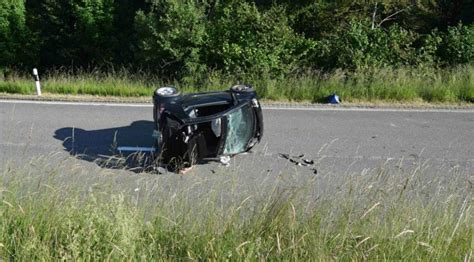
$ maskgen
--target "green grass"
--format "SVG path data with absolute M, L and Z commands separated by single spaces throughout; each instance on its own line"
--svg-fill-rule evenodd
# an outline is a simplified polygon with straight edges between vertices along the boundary
M 45 158 L 18 168 L 7 164 L 0 178 L 0 259 L 25 261 L 36 260 L 278 260 L 319 260 L 323 261 L 342 260 L 470 261 L 473 257 L 474 231 L 472 175 L 461 173 L 455 168 L 443 176 L 425 173 L 422 166 L 409 172 L 402 171 L 388 172 L 383 168 L 346 175 L 346 179 L 336 179 L 336 174 L 321 174 L 302 188 L 285 187 L 285 182 L 274 184 L 270 190 L 258 190 L 254 192 L 235 190 L 231 182 L 216 183 L 203 192 L 191 189 L 207 185 L 199 182 L 188 188 L 180 188 L 175 191 L 166 186 L 167 180 L 157 179 L 162 186 L 159 190 L 153 186 L 121 191 L 100 181 L 83 180 L 84 168 L 64 162 L 58 165 Z M 112 174 L 98 173 L 93 176 L 114 179 Z M 227 174 L 213 174 L 216 178 Z
M 225 76 L 212 72 L 204 76 L 186 77 L 178 81 L 164 81 L 146 73 L 130 74 L 125 70 L 109 74 L 93 73 L 89 74 L 81 73 L 55 72 L 45 75 L 42 80 L 43 93 L 59 94 L 111 96 L 130 97 L 151 96 L 154 88 L 164 85 L 175 85 L 185 92 L 205 91 L 226 89 L 232 85 L 239 82 L 253 83 L 262 98 L 272 100 L 326 102 L 326 97 L 335 92 L 345 101 L 369 101 L 404 102 L 438 102 L 445 103 L 474 102 L 474 66 L 463 66 L 449 69 L 418 68 L 384 69 L 376 69 L 354 72 L 337 71 L 327 74 L 316 72 L 309 72 L 280 79 L 276 79 L 266 75 L 240 77 L 232 76 Z M 0 81 L 0 92 L 19 94 L 35 94 L 34 82 L 27 76 L 12 75 L 8 80 Z

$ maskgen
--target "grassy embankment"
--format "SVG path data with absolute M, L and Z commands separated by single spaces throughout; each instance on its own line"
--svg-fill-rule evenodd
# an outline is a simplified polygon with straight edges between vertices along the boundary
M 309 73 L 283 79 L 275 79 L 265 76 L 249 77 L 240 81 L 250 83 L 255 86 L 260 96 L 266 100 L 324 102 L 328 95 L 335 92 L 345 101 L 350 102 L 407 102 L 414 103 L 418 102 L 451 103 L 474 102 L 474 65 L 448 69 L 417 68 L 387 69 L 368 70 L 350 73 L 338 71 L 329 74 Z M 198 79 L 186 78 L 182 81 L 166 82 L 149 75 L 143 74 L 131 75 L 125 71 L 113 74 L 71 74 L 58 72 L 42 76 L 43 93 L 55 94 L 88 95 L 130 97 L 150 96 L 154 88 L 163 85 L 175 85 L 185 92 L 216 90 L 222 90 L 238 82 L 239 80 L 214 74 Z M 19 94 L 35 94 L 34 84 L 30 77 L 13 75 L 7 80 L 0 80 L 0 92 Z
M 0 259 L 7 260 L 147 260 L 226 260 L 344 260 L 469 261 L 473 259 L 474 231 L 472 175 L 460 172 L 456 167 L 443 175 L 426 174 L 422 165 L 412 171 L 387 171 L 383 168 L 355 174 L 343 174 L 347 177 L 339 180 L 335 174 L 320 174 L 307 183 L 305 188 L 290 188 L 284 181 L 266 192 L 262 190 L 237 191 L 229 181 L 217 183 L 197 196 L 192 188 L 173 190 L 164 184 L 165 191 L 150 186 L 124 191 L 114 190 L 104 182 L 91 182 L 89 178 L 103 176 L 114 179 L 111 174 L 86 174 L 84 169 L 63 163 L 61 167 L 45 159 L 31 162 L 22 168 L 7 166 L 0 177 Z M 204 187 L 207 183 L 195 183 L 195 187 Z

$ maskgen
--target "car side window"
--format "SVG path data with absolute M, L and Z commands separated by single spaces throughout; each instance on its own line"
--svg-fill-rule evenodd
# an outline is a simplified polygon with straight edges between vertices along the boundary
M 227 117 L 227 136 L 224 149 L 224 154 L 235 154 L 239 153 L 244 152 L 247 148 L 248 143 L 254 134 L 255 122 L 255 118 L 253 110 L 250 105 L 247 105 L 231 113 Z

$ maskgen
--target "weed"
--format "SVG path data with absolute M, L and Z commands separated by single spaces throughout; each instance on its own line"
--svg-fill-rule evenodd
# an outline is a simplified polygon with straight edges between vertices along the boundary
M 193 77 L 188 77 L 182 81 L 157 79 L 155 76 L 144 73 L 138 73 L 132 74 L 125 70 L 116 71 L 112 74 L 100 73 L 71 72 L 59 71 L 47 73 L 42 80 L 43 92 L 53 94 L 91 95 L 102 96 L 133 97 L 149 97 L 157 86 L 173 85 L 185 92 L 212 91 L 225 89 L 238 82 L 252 83 L 262 99 L 273 100 L 327 102 L 326 97 L 335 92 L 345 101 L 365 101 L 414 102 L 418 101 L 435 102 L 474 102 L 474 66 L 461 66 L 449 69 L 420 68 L 395 68 L 369 69 L 362 71 L 349 72 L 338 70 L 331 73 L 307 72 L 281 79 L 275 79 L 267 75 L 248 75 L 243 79 L 228 75 L 212 72 Z M 19 94 L 35 94 L 35 87 L 33 81 L 27 76 L 22 76 L 15 74 L 8 81 L 0 80 L 0 92 Z
M 0 258 L 7 260 L 179 260 L 187 259 L 206 260 L 370 260 L 472 260 L 473 214 L 473 194 L 464 181 L 471 178 L 454 170 L 444 177 L 431 176 L 418 167 L 409 173 L 390 172 L 379 169 L 348 175 L 346 179 L 333 181 L 334 174 L 309 181 L 303 188 L 286 187 L 277 182 L 268 190 L 235 190 L 234 184 L 226 182 L 204 183 L 198 179 L 188 187 L 170 190 L 168 184 L 161 180 L 151 186 L 146 183 L 129 191 L 113 189 L 101 180 L 104 171 L 87 171 L 75 162 L 63 161 L 57 166 L 47 156 L 22 167 L 5 166 L 0 182 Z M 320 182 L 325 185 L 316 195 L 311 194 Z M 206 185 L 210 190 L 195 190 Z M 152 176 L 149 181 L 158 180 Z M 222 177 L 226 174 L 215 174 Z

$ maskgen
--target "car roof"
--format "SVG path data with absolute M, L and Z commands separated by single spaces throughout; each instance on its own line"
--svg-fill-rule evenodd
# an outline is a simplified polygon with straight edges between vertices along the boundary
M 189 114 L 189 110 L 194 107 L 205 106 L 209 105 L 222 104 L 229 104 L 233 102 L 232 94 L 228 91 L 219 91 L 217 92 L 193 93 L 182 95 L 179 99 L 170 101 L 170 102 L 165 104 L 165 107 L 168 112 L 176 117 L 182 121 L 185 121 L 190 118 Z
M 183 109 L 191 107 L 201 106 L 208 105 L 226 103 L 232 103 L 233 99 L 231 93 L 226 91 L 221 91 L 219 92 L 194 93 L 184 95 L 180 100 L 181 106 L 182 104 Z
M 225 91 L 220 91 L 196 93 L 185 94 L 176 99 L 174 99 L 167 103 L 165 103 L 165 110 L 170 114 L 174 116 L 183 123 L 196 122 L 202 122 L 210 121 L 215 118 L 228 112 L 242 106 L 247 103 L 253 98 L 255 98 L 255 93 L 243 94 L 234 94 L 229 90 Z M 216 115 L 208 116 L 204 116 L 196 118 L 190 116 L 190 112 L 193 108 L 205 106 L 220 105 L 224 104 L 229 104 L 233 105 L 227 110 L 222 112 L 216 112 Z

